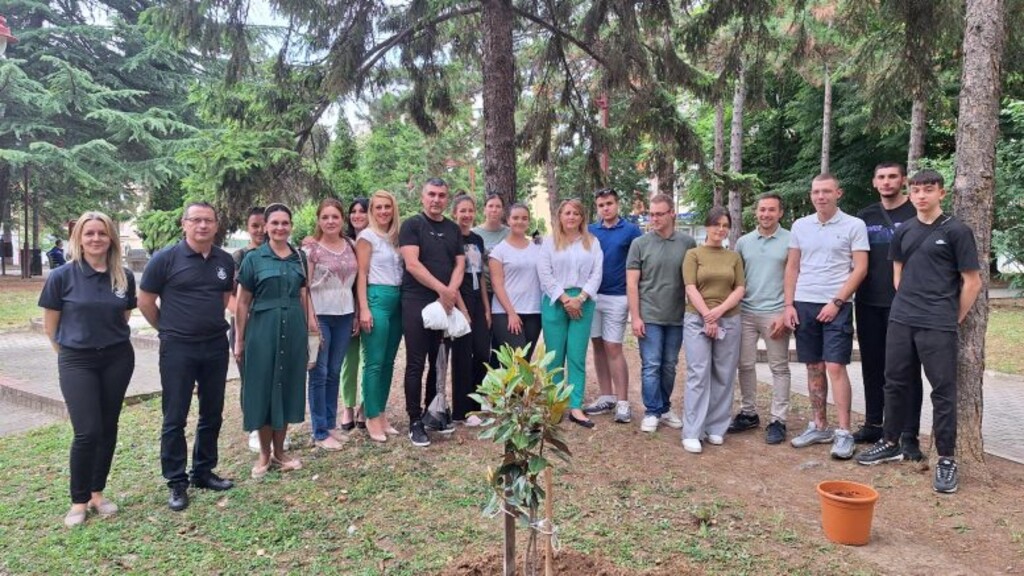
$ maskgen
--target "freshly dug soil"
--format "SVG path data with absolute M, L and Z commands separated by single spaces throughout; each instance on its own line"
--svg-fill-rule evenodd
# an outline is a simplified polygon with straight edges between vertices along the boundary
M 555 557 L 553 563 L 553 573 L 559 576 L 630 576 L 634 575 L 655 576 L 678 576 L 703 575 L 703 571 L 690 566 L 682 559 L 675 559 L 667 565 L 653 570 L 636 571 L 618 567 L 604 558 L 562 548 Z M 439 573 L 443 576 L 498 576 L 502 574 L 503 562 L 503 555 L 501 551 L 493 551 L 478 555 L 458 559 Z M 543 553 L 538 560 L 538 572 L 541 576 L 544 572 L 543 561 Z M 517 574 L 524 574 L 520 558 Z

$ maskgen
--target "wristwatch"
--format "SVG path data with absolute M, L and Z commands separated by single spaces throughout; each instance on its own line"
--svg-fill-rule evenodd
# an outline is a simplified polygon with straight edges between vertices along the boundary
M 841 308 L 845 303 L 845 301 L 839 298 L 836 298 L 832 300 L 832 302 L 837 308 Z
M 585 292 L 581 292 L 578 297 L 579 298 L 581 302 L 586 302 L 588 299 L 588 297 L 586 293 Z

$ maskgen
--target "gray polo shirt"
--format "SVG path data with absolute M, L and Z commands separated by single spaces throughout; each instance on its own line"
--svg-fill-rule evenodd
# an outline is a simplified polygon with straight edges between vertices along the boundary
M 838 209 L 836 213 L 828 222 L 820 223 L 816 213 L 796 220 L 791 230 L 789 248 L 800 249 L 800 270 L 796 285 L 795 301 L 825 304 L 832 300 L 849 277 L 853 266 L 853 251 L 869 252 L 870 248 L 868 241 L 865 222 Z
M 790 232 L 779 225 L 773 234 L 764 237 L 757 229 L 743 236 L 737 241 L 736 250 L 743 260 L 746 279 L 746 292 L 741 304 L 741 311 L 759 314 L 779 313 L 784 307 L 784 275 L 790 241 Z
M 695 240 L 688 235 L 675 231 L 666 239 L 652 231 L 632 241 L 627 257 L 626 270 L 640 270 L 639 292 L 640 312 L 645 323 L 678 326 L 682 324 L 685 307 L 685 295 L 682 271 L 682 264 L 687 251 L 697 246 Z

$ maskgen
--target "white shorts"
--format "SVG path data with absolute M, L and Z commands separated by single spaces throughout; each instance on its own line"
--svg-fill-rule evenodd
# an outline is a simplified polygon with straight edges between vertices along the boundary
M 596 300 L 591 327 L 591 338 L 602 338 L 605 342 L 623 343 L 628 317 L 628 303 L 627 296 L 605 295 L 599 295 Z

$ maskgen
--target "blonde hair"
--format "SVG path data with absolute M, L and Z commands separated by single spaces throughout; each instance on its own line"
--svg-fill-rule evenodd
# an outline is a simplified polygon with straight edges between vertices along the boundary
M 116 292 L 126 291 L 128 286 L 127 278 L 122 263 L 122 251 L 118 231 L 110 217 L 103 213 L 94 211 L 84 213 L 78 218 L 70 235 L 68 250 L 69 261 L 77 262 L 80 267 L 83 259 L 82 246 L 85 224 L 90 221 L 101 221 L 110 240 L 106 258 L 107 270 L 111 280 L 112 289 Z
M 557 211 L 557 216 L 556 221 L 553 225 L 553 238 L 555 250 L 560 251 L 569 247 L 570 243 L 562 226 L 561 217 L 564 209 L 572 207 L 576 209 L 581 216 L 580 223 L 580 238 L 585 249 L 589 251 L 594 238 L 590 233 L 586 224 L 587 222 L 586 213 L 582 204 L 578 199 L 569 199 L 561 202 Z
M 368 223 L 368 227 L 378 234 L 387 238 L 394 246 L 398 246 L 398 238 L 400 226 L 400 219 L 398 209 L 397 201 L 394 195 L 384 189 L 375 191 L 369 198 Z M 373 209 L 374 201 L 379 199 L 387 200 L 391 205 L 393 209 L 393 213 L 391 222 L 387 230 L 380 228 L 373 214 Z

